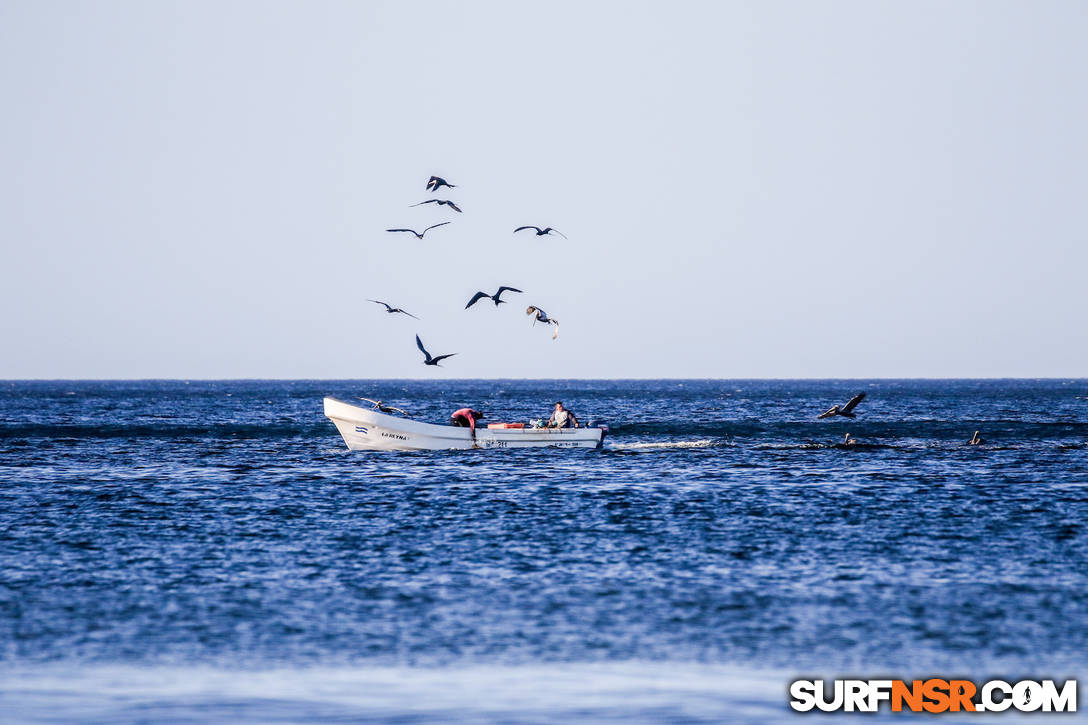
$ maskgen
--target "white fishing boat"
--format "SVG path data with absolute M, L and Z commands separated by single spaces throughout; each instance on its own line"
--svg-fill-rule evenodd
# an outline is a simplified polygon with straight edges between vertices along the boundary
M 600 448 L 606 431 L 606 427 L 562 428 L 502 427 L 486 427 L 482 423 L 477 426 L 474 440 L 471 429 L 449 425 L 439 425 L 421 422 L 326 397 L 324 401 L 324 413 L 336 426 L 350 450 L 442 450 L 453 449 L 546 447 L 569 448 Z

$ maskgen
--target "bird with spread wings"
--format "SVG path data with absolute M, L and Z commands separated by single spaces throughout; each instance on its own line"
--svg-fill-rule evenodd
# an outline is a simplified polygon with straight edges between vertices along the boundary
M 448 183 L 445 179 L 432 175 L 428 181 L 426 186 L 427 190 L 434 192 L 438 191 L 438 189 L 444 186 L 450 188 L 454 188 L 457 186 Z
M 418 348 L 425 356 L 424 364 L 430 366 L 439 366 L 439 362 L 449 357 L 456 355 L 456 353 L 433 356 L 426 350 L 418 334 L 416 336 L 416 343 Z
M 423 239 L 425 234 L 431 229 L 452 223 L 447 221 L 432 225 L 426 228 L 421 232 L 416 232 L 415 230 L 406 228 L 396 228 L 386 229 L 387 232 L 406 232 L 411 233 L 421 240 Z
M 864 392 L 853 397 L 844 406 L 835 405 L 817 417 L 817 419 L 824 419 L 838 415 L 854 419 L 856 415 L 853 411 L 862 401 L 867 396 Z
M 415 207 L 426 204 L 437 204 L 441 206 L 448 206 L 456 212 L 461 213 L 462 209 L 457 206 L 452 200 L 429 199 L 412 205 L 409 207 Z
M 535 230 L 536 236 L 542 236 L 547 235 L 553 232 L 561 236 L 565 239 L 568 239 L 563 233 L 551 227 L 545 227 L 543 228 L 531 225 L 519 226 L 514 231 L 514 233 L 524 230 L 529 229 Z
M 465 307 L 467 309 L 474 305 L 478 301 L 485 298 L 491 299 L 496 306 L 507 302 L 501 299 L 502 294 L 507 291 L 515 293 L 522 293 L 522 290 L 508 286 L 500 286 L 497 292 L 492 295 L 479 291 L 472 297 Z
M 361 397 L 358 399 L 371 403 L 375 409 L 383 413 L 398 413 L 406 417 L 411 418 L 411 415 L 404 410 L 393 406 L 388 406 L 383 403 L 383 401 Z
M 418 320 L 419 318 L 400 308 L 395 308 L 385 302 L 376 300 L 368 300 L 366 301 L 385 306 L 387 313 L 391 314 L 398 313 L 403 314 Z
M 530 305 L 526 310 L 526 314 L 531 316 L 535 315 L 533 322 L 534 327 L 537 322 L 546 324 L 550 324 L 554 326 L 552 340 L 557 339 L 559 332 L 559 321 L 549 317 L 545 311 L 538 307 Z

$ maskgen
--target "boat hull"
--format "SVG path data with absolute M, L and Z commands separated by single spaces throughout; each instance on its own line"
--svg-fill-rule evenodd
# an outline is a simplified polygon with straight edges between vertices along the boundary
M 431 450 L 547 447 L 564 448 L 598 448 L 602 446 L 605 428 L 533 429 L 499 429 L 477 428 L 475 441 L 469 428 L 425 423 L 383 413 L 327 397 L 324 400 L 324 413 L 336 426 L 348 448 L 352 450 Z

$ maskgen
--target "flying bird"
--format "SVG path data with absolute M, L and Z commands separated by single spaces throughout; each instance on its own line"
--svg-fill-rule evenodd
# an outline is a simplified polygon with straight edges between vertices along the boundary
M 366 300 L 376 304 L 383 305 L 386 309 L 387 313 L 391 314 L 396 313 L 404 314 L 408 316 L 418 320 L 419 318 L 404 310 L 400 308 L 395 308 L 391 306 L 385 302 L 374 300 Z
M 519 289 L 507 286 L 500 286 L 495 294 L 491 295 L 479 290 L 470 300 L 465 307 L 466 310 L 482 298 L 488 298 L 492 300 L 496 306 L 506 302 L 500 298 L 504 290 L 516 293 L 523 293 Z
M 546 312 L 535 306 L 529 306 L 526 311 L 526 315 L 535 315 L 533 323 L 534 327 L 537 322 L 545 323 L 554 325 L 553 340 L 558 338 L 559 324 L 557 320 L 549 318 Z
M 443 205 L 448 206 L 456 212 L 461 213 L 462 211 L 453 201 L 449 200 L 430 199 L 419 203 L 411 205 L 411 208 L 425 204 L 435 203 L 441 206 Z
M 384 405 L 383 401 L 370 399 L 365 397 L 361 397 L 358 399 L 371 403 L 373 407 L 383 413 L 389 413 L 393 412 L 398 413 L 410 418 L 412 416 L 402 409 L 396 407 Z
M 432 225 L 424 229 L 423 232 L 417 232 L 412 229 L 402 228 L 386 229 L 387 232 L 408 232 L 414 234 L 418 239 L 422 240 L 427 232 L 431 229 L 452 223 L 447 221 Z
M 542 236 L 547 235 L 553 232 L 560 235 L 567 240 L 566 236 L 557 230 L 550 227 L 541 228 L 531 225 L 527 225 L 525 226 L 521 226 L 515 229 L 514 233 L 522 230 L 531 229 L 535 230 L 537 236 Z
M 825 412 L 817 417 L 817 419 L 823 419 L 839 415 L 850 418 L 855 418 L 856 414 L 852 412 L 862 400 L 867 396 L 864 392 L 853 397 L 843 406 L 835 405 Z
M 443 186 L 450 188 L 454 188 L 457 186 L 448 183 L 445 179 L 432 175 L 428 181 L 426 187 L 429 191 L 435 192 Z
M 424 364 L 430 366 L 439 366 L 439 362 L 449 357 L 456 355 L 456 353 L 441 355 L 432 357 L 430 353 L 425 348 L 420 338 L 417 333 L 416 338 L 416 343 L 418 348 L 425 356 Z

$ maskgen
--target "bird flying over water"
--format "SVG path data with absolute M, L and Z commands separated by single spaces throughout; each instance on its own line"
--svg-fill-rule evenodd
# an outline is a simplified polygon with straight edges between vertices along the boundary
M 363 397 L 358 399 L 371 403 L 373 407 L 383 413 L 387 413 L 396 412 L 410 418 L 412 416 L 402 409 L 391 406 L 386 406 L 381 400 L 375 400 Z
M 465 307 L 466 310 L 482 298 L 488 298 L 492 300 L 496 306 L 506 302 L 500 298 L 504 290 L 516 293 L 523 293 L 520 289 L 507 286 L 500 286 L 495 294 L 491 295 L 479 290 L 470 300 Z
M 567 237 L 556 229 L 549 227 L 542 228 L 531 225 L 519 226 L 514 231 L 514 233 L 527 229 L 531 229 L 535 230 L 537 236 L 542 236 L 547 235 L 553 232 L 560 235 L 565 239 L 567 239 Z
M 413 207 L 419 206 L 425 204 L 435 204 L 448 206 L 456 212 L 461 213 L 462 211 L 453 201 L 449 200 L 429 199 L 417 204 L 409 205 Z
M 432 357 L 430 353 L 425 348 L 418 334 L 416 336 L 416 343 L 418 348 L 425 356 L 424 364 L 430 366 L 438 366 L 440 361 L 441 361 L 458 353 L 446 354 Z
M 440 187 L 444 186 L 450 188 L 454 188 L 457 186 L 448 183 L 445 179 L 432 175 L 428 181 L 426 187 L 429 191 L 436 192 Z
M 374 300 L 367 300 L 376 304 L 383 305 L 386 309 L 387 313 L 393 314 L 394 313 L 401 313 L 418 320 L 419 318 L 404 310 L 400 308 L 395 308 L 391 306 L 385 302 Z
M 843 406 L 835 405 L 825 412 L 817 417 L 817 419 L 823 419 L 839 415 L 850 418 L 855 418 L 856 414 L 852 412 L 862 400 L 867 396 L 864 392 L 853 397 Z
M 526 315 L 535 315 L 533 323 L 534 327 L 537 322 L 545 323 L 554 325 L 553 340 L 558 338 L 559 325 L 558 321 L 548 317 L 547 313 L 541 309 L 535 306 L 529 306 L 526 311 Z
M 386 229 L 387 232 L 408 232 L 414 234 L 418 239 L 422 240 L 427 232 L 431 229 L 452 223 L 447 221 L 432 225 L 424 229 L 423 232 L 417 232 L 412 229 L 402 228 Z

